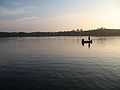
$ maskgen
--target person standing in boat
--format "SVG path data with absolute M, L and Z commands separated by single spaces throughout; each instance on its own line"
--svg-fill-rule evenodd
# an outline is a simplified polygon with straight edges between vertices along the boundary
M 90 40 L 90 35 L 88 38 L 89 42 Z

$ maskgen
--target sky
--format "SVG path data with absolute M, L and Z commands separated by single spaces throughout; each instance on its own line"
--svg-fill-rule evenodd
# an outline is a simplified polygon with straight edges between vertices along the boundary
M 13 31 L 22 32 L 41 31 L 41 32 L 54 31 L 63 31 L 77 29 L 86 29 L 84 30 L 93 29 L 100 28 L 100 27 L 116 29 L 120 29 L 120 0 L 0 0 L 0 31 L 3 32 L 15 32 Z

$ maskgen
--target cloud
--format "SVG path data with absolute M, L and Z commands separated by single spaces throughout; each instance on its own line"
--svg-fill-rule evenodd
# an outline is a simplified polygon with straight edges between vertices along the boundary
M 47 17 L 42 20 L 47 21 L 52 21 L 57 22 L 55 21 L 60 22 L 64 22 L 62 21 L 67 22 L 73 22 L 71 23 L 75 22 L 73 23 L 78 22 L 87 21 L 91 19 L 92 18 L 96 17 L 99 17 L 105 14 L 102 12 L 92 12 L 90 13 L 75 13 L 62 15 L 50 17 Z M 38 17 L 38 19 L 39 19 L 39 18 Z M 99 19 L 100 18 L 98 18 L 98 19 Z
M 15 20 L 16 21 L 29 21 L 36 20 L 40 17 L 34 16 L 30 16 L 32 17 L 26 17 Z
M 116 27 L 116 28 L 120 26 L 117 24 L 120 22 L 118 18 L 117 16 L 116 18 L 116 14 L 115 16 L 110 14 L 108 15 L 107 13 L 101 12 L 92 12 L 94 13 L 90 12 L 92 13 L 80 13 L 74 14 L 62 15 L 54 17 L 55 16 L 49 17 L 51 16 L 47 17 L 36 16 L 32 15 L 34 16 L 29 16 L 13 20 L 4 21 L 0 21 L 0 30 L 3 31 L 3 30 L 8 31 L 48 31 L 65 30 L 71 30 L 77 28 L 89 29 L 93 28 L 102 27 L 100 26 L 107 27 Z M 118 19 L 118 23 L 117 20 L 117 18 Z
M 6 29 L 8 32 L 10 28 L 12 30 L 21 29 L 18 31 L 23 30 L 33 31 L 36 30 L 47 30 L 45 31 L 51 30 L 66 29 L 70 27 L 71 28 L 75 28 L 80 26 L 78 25 L 82 22 L 83 23 L 85 21 L 86 24 L 86 21 L 84 20 L 82 19 L 84 19 L 88 16 L 92 16 L 93 15 L 95 16 L 100 13 L 89 13 L 89 15 L 84 13 L 85 14 L 78 14 L 80 13 L 77 14 L 65 15 L 53 17 L 45 17 L 43 18 L 39 16 L 30 16 L 32 17 L 28 16 L 23 18 L 15 19 L 16 20 L 1 21 L 0 24 L 1 28 Z
M 20 7 L 12 8 L 0 7 L 0 16 L 7 16 L 16 15 L 23 14 L 29 12 L 30 12 L 33 7 L 31 6 L 23 6 L 25 7 Z

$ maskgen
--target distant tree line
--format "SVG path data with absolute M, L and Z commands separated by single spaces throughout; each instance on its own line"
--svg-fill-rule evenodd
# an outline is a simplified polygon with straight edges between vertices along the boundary
M 69 31 L 65 31 L 53 32 L 28 32 L 30 33 L 24 32 L 0 32 L 0 37 L 20 37 L 35 36 L 120 36 L 120 29 L 111 29 L 101 28 L 97 28 L 99 29 L 89 30 L 86 31 L 82 29 L 73 30 Z

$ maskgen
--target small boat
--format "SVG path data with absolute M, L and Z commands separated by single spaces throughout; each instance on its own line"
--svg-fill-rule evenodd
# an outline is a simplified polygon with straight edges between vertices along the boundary
M 85 42 L 83 38 L 81 42 L 84 43 L 92 43 L 92 40 L 86 41 Z
M 88 37 L 88 41 L 85 41 L 83 38 L 82 41 L 81 41 L 83 46 L 85 45 L 83 44 L 88 44 L 89 49 L 90 48 L 90 44 L 94 43 L 93 42 L 91 38 L 90 37 L 89 35 Z

